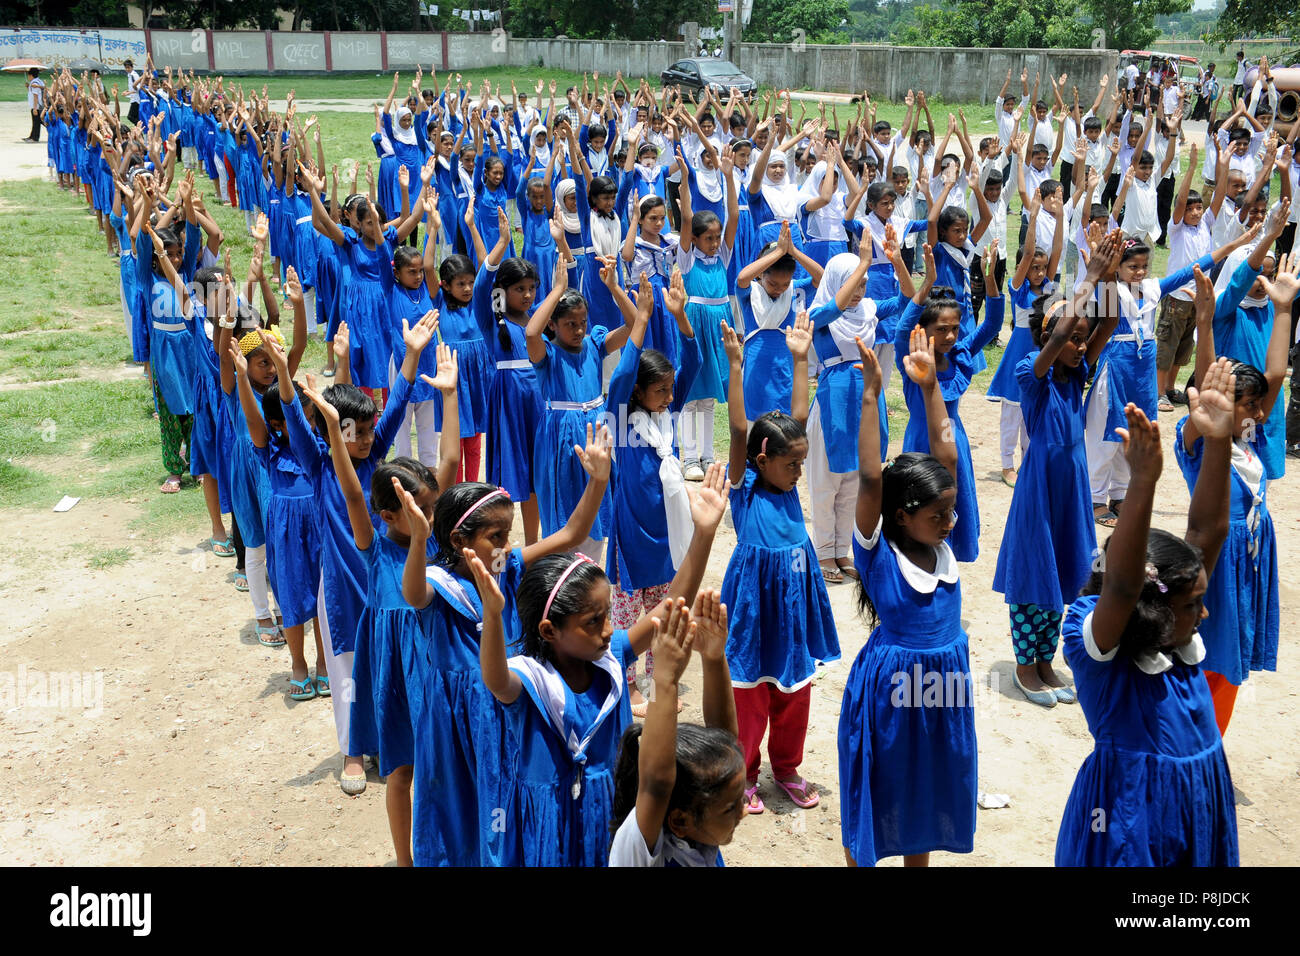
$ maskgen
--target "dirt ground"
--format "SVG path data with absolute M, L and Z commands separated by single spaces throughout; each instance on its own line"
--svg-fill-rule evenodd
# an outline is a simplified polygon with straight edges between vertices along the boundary
M 200 492 L 187 488 L 194 517 L 186 531 L 156 546 L 129 528 L 142 511 L 140 501 L 83 501 L 67 513 L 0 507 L 7 538 L 0 560 L 0 761 L 11 797 L 0 803 L 0 864 L 383 865 L 393 862 L 381 784 L 372 770 L 367 792 L 352 799 L 338 789 L 339 761 L 328 700 L 287 701 L 288 653 L 256 644 L 248 599 L 231 586 L 233 562 L 210 553 Z M 1012 688 L 1006 606 L 990 587 L 1011 491 L 998 478 L 997 407 L 972 392 L 961 411 L 971 440 L 984 530 L 980 560 L 963 568 L 965 626 L 970 636 L 982 791 L 1010 795 L 1010 807 L 980 811 L 973 855 L 935 854 L 935 865 L 1051 865 L 1062 808 L 1092 739 L 1077 705 L 1041 711 Z M 1300 824 L 1300 702 L 1289 681 L 1300 574 L 1288 561 L 1300 536 L 1300 501 L 1290 498 L 1295 462 L 1292 474 L 1275 485 L 1269 498 L 1279 539 L 1283 642 L 1279 674 L 1255 674 L 1243 688 L 1225 744 L 1235 783 L 1246 800 L 1237 809 L 1243 865 L 1294 863 Z M 801 813 L 774 787 L 766 764 L 760 781 L 769 812 L 743 821 L 725 855 L 729 865 L 841 865 L 836 734 L 843 683 L 868 631 L 854 613 L 851 585 L 830 587 L 844 658 L 826 668 L 815 688 L 803 773 L 821 792 L 821 806 Z M 1154 524 L 1181 533 L 1189 497 L 1171 450 L 1174 415 L 1161 416 L 1167 460 Z M 719 587 L 735 536 L 724 522 L 705 584 Z M 698 662 L 688 671 L 685 720 L 700 720 Z M 0 169 L 16 179 L 8 154 L 37 151 L 16 135 L 0 143 Z M 98 571 L 86 555 L 127 548 L 129 558 Z M 15 129 L 9 104 L 0 104 L 0 129 Z M 34 163 L 42 175 L 44 147 Z

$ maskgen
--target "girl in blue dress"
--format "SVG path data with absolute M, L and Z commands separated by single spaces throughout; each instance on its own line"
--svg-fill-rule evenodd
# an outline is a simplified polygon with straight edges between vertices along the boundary
M 247 229 L 251 235 L 258 214 L 267 208 L 264 178 L 262 174 L 262 146 L 249 115 L 240 110 L 233 126 L 238 162 L 236 181 L 238 205 L 244 214 Z
M 1276 310 L 1264 371 L 1234 359 L 1230 365 L 1235 378 L 1232 463 L 1230 475 L 1230 527 L 1218 563 L 1208 580 L 1207 616 L 1200 628 L 1207 652 L 1203 667 L 1210 687 L 1220 733 L 1226 733 L 1238 689 L 1253 670 L 1276 670 L 1279 636 L 1279 605 L 1277 540 L 1267 502 L 1269 478 L 1264 448 L 1269 438 L 1258 422 L 1270 420 L 1286 376 L 1292 303 L 1300 287 L 1300 257 L 1283 257 L 1274 281 L 1265 280 L 1264 289 Z M 1175 457 L 1190 488 L 1194 488 L 1203 464 L 1204 450 L 1196 422 L 1187 416 L 1178 424 Z M 1202 378 L 1217 350 L 1212 321 L 1204 322 L 1198 312 L 1198 381 Z M 1196 300 L 1210 302 L 1210 290 Z M 1197 285 L 1210 281 L 1198 273 Z
M 1208 685 L 1200 665 L 1207 651 L 1197 629 L 1204 616 L 1208 576 L 1214 574 L 1226 531 L 1236 383 L 1228 360 L 1220 359 L 1205 374 L 1200 393 L 1189 388 L 1189 417 L 1205 442 L 1184 538 L 1149 527 L 1163 455 L 1159 429 L 1132 402 L 1127 406 L 1123 448 L 1133 477 L 1125 505 L 1084 592 L 1068 609 L 1063 627 L 1064 649 L 1095 746 L 1081 766 L 1066 805 L 1056 845 L 1057 866 L 1237 866 L 1238 836 L 1232 783 Z
M 611 828 L 615 831 L 609 854 L 610 867 L 646 867 L 725 866 L 719 847 L 731 843 L 736 827 L 745 815 L 745 767 L 737 736 L 738 726 L 726 655 L 727 611 L 717 591 L 700 593 L 690 613 L 674 605 L 665 619 L 654 618 L 653 652 L 660 662 L 655 674 L 655 691 L 644 726 L 634 724 L 625 731 L 615 772 L 616 787 Z M 677 724 L 680 683 L 692 649 L 700 654 L 703 677 L 702 699 L 705 725 Z
M 676 321 L 664 304 L 664 297 L 676 264 L 678 243 L 675 236 L 663 232 L 667 221 L 668 207 L 662 196 L 650 193 L 635 202 L 627 234 L 624 239 L 621 255 L 629 276 L 629 287 L 640 295 L 643 289 L 649 289 L 654 301 L 645 332 L 644 347 L 663 353 L 675 369 L 681 365 L 681 350 Z M 646 276 L 646 285 L 642 286 L 639 279 Z
M 979 222 L 972 228 L 971 217 L 961 205 L 945 205 L 948 196 L 956 184 L 959 171 L 957 164 L 953 163 L 944 168 L 944 185 L 929 211 L 928 241 L 932 248 L 936 266 L 936 284 L 953 290 L 961 310 L 960 335 L 967 338 L 975 334 L 976 326 L 970 291 L 970 264 L 978 255 L 974 246 L 991 223 L 992 217 L 981 189 L 973 186 L 971 192 L 976 196 L 980 214 Z M 972 354 L 974 375 L 985 370 L 987 362 L 981 349 Z
M 489 133 L 493 138 L 490 150 L 485 148 L 483 141 L 484 136 L 480 110 L 474 110 L 471 121 L 474 134 L 474 147 L 476 154 L 473 177 L 475 218 L 481 233 L 485 247 L 492 248 L 498 241 L 498 211 L 504 211 L 518 189 L 518 178 L 508 144 L 495 142 L 495 134 Z M 507 227 L 504 234 L 507 241 L 507 257 L 515 257 L 515 249 L 507 218 Z
M 1087 461 L 1083 445 L 1083 392 L 1088 373 L 1115 326 L 1115 313 L 1099 320 L 1083 317 L 1095 283 L 1117 255 L 1122 241 L 1118 232 L 1102 241 L 1092 252 L 1086 283 L 1070 303 L 1058 300 L 1044 316 L 1042 296 L 1031 311 L 1030 330 L 1039 349 L 1022 358 L 1017 368 L 1017 392 L 1031 438 L 1013 494 L 995 570 L 993 590 L 1003 594 L 1009 607 L 1011 637 L 1017 665 L 1012 680 L 1029 701 L 1048 708 L 1077 699 L 1052 667 L 1059 640 L 1061 616 L 1087 579 L 1096 546 L 1094 527 L 1088 513 L 1090 502 Z
M 385 801 L 398 866 L 411 866 L 411 791 L 414 745 L 402 663 L 410 657 L 422 636 L 421 615 L 404 600 L 402 580 L 412 533 L 400 491 L 410 495 L 426 521 L 431 520 L 440 488 L 450 487 L 458 464 L 459 433 L 456 427 L 456 372 L 454 356 L 444 344 L 437 349 L 437 377 L 424 376 L 426 385 L 439 391 L 445 403 L 448 426 L 443 432 L 440 464 L 436 476 L 421 463 L 406 456 L 375 467 L 368 502 L 343 436 L 338 409 L 317 393 L 305 389 L 329 435 L 330 454 L 356 547 L 366 570 L 366 601 L 358 623 L 358 654 L 353 658 L 349 753 L 378 753 L 380 775 L 386 777 Z M 366 787 L 364 772 L 350 773 L 346 766 L 341 780 L 344 793 L 361 793 Z M 383 522 L 387 533 L 377 535 L 370 510 L 373 506 Z
M 538 540 L 539 515 L 534 476 L 533 450 L 542 415 L 542 404 L 536 375 L 528 356 L 525 331 L 536 298 L 537 276 L 536 266 L 522 258 L 503 258 L 508 245 L 509 225 L 504 208 L 498 208 L 498 240 L 479 267 L 473 289 L 473 309 L 479 332 L 496 366 L 488 394 L 486 441 L 486 476 L 489 483 L 507 490 L 511 500 L 521 504 L 526 544 Z
M 1029 326 L 1037 299 L 1055 294 L 1057 287 L 1051 277 L 1056 275 L 1061 254 L 1065 216 L 1058 216 L 1051 251 L 1023 244 L 1017 251 L 1017 267 L 1009 287 L 1013 316 L 1013 330 L 986 393 L 987 400 L 1001 402 L 1001 413 L 999 427 L 1002 481 L 1014 489 L 1017 479 L 1014 457 L 1018 438 L 1023 463 L 1029 440 L 1022 410 L 1018 385 L 1019 364 L 1036 346 Z M 1033 236 L 1042 199 L 1035 193 L 1031 200 L 1027 236 Z
M 402 664 L 414 744 L 412 849 L 415 865 L 494 865 L 503 862 L 500 814 L 505 807 L 503 769 L 512 766 L 504 735 L 504 714 L 481 679 L 480 642 L 486 623 L 483 601 L 489 597 L 477 588 L 470 560 L 475 557 L 498 576 L 497 585 L 508 598 L 503 612 L 510 644 L 519 632 L 514 598 L 526 566 L 547 555 L 571 550 L 587 536 L 610 476 L 609 436 L 592 433 L 585 449 L 578 452 L 590 477 L 583 499 L 563 529 L 538 543 L 511 549 L 509 541 L 515 510 L 504 490 L 476 482 L 460 483 L 442 493 L 436 505 L 431 526 L 409 495 L 402 494 L 411 535 L 403 586 L 405 601 L 421 612 L 422 632 Z M 431 565 L 426 557 L 431 532 L 438 548 Z M 508 832 L 509 840 L 524 836 Z
M 602 326 L 589 327 L 587 302 L 575 291 L 567 287 L 569 263 L 557 259 L 552 280 L 552 290 L 530 318 L 526 331 L 527 352 L 535 370 L 544 410 L 534 446 L 535 475 L 542 534 L 550 534 L 562 527 L 581 496 L 585 478 L 571 451 L 582 439 L 587 425 L 598 425 L 605 417 L 605 400 L 600 388 L 603 357 L 620 349 L 631 328 L 626 324 L 612 330 Z M 599 563 L 612 518 L 612 498 L 605 497 L 588 541 L 583 543 L 582 552 Z M 604 271 L 607 281 L 613 283 L 616 266 L 611 264 Z
M 838 149 L 833 145 L 827 145 L 824 159 L 817 163 L 800 188 L 799 214 L 804 240 L 804 251 L 812 258 L 823 265 L 835 255 L 848 251 L 845 223 L 849 190 L 857 191 L 856 181 L 849 185 L 844 176 L 845 168 L 841 162 Z
M 726 400 L 728 363 L 721 341 L 720 327 L 732 321 L 727 274 L 733 251 L 738 213 L 730 147 L 724 148 L 719 167 L 726 191 L 725 223 L 711 210 L 693 212 L 690 190 L 681 194 L 682 229 L 678 249 L 678 261 L 688 297 L 686 308 L 701 356 L 700 372 L 688 390 L 682 412 L 681 452 L 686 480 L 699 480 L 713 459 L 714 403 Z M 703 175 L 702 171 L 687 172 L 692 179 Z M 679 160 L 684 170 L 686 166 L 679 150 Z
M 793 382 L 792 362 L 786 343 L 788 330 L 793 328 L 796 316 L 806 310 L 804 290 L 793 284 L 796 270 L 800 264 L 820 283 L 823 268 L 795 247 L 787 223 L 776 242 L 769 245 L 739 272 L 735 285 L 742 326 L 737 331 L 743 338 L 743 386 L 745 418 L 750 422 L 773 410 L 789 414 Z
M 1148 276 L 1151 248 L 1137 239 L 1126 239 L 1115 273 L 1103 277 L 1116 292 L 1119 317 L 1117 328 L 1099 357 L 1093 384 L 1085 401 L 1086 427 L 1085 433 L 1095 520 L 1104 527 L 1113 527 L 1129 481 L 1118 430 L 1123 426 L 1126 405 L 1133 402 L 1153 421 L 1156 415 L 1155 336 L 1156 310 L 1162 297 L 1192 281 L 1194 266 L 1207 272 L 1235 249 L 1258 236 L 1258 226 L 1161 280 Z
M 956 518 L 958 452 L 944 421 L 947 414 L 937 373 L 934 344 L 917 328 L 911 336 L 903 371 L 926 397 L 925 414 L 932 454 L 904 453 L 882 468 L 878 415 L 879 363 L 868 344 L 859 340 L 863 387 L 859 436 L 860 489 L 855 512 L 854 561 L 860 577 L 858 603 L 874 628 L 849 672 L 841 708 L 838 738 L 842 837 L 848 865 L 873 866 L 881 858 L 902 855 L 904 866 L 927 866 L 932 850 L 971 853 L 976 822 L 977 754 L 967 636 L 961 625 L 961 588 L 956 560 L 947 542 Z
M 486 758 L 479 761 L 479 787 L 495 789 L 495 807 L 506 808 L 506 818 L 486 833 L 487 848 L 494 864 L 512 866 L 605 866 L 608 860 L 615 793 L 614 771 L 621 741 L 633 718 L 623 684 L 638 655 L 649 650 L 657 616 L 661 624 L 677 609 L 677 623 L 695 597 L 724 508 L 727 482 L 718 468 L 692 506 L 693 532 L 690 547 L 665 600 L 626 631 L 612 625 L 609 580 L 584 554 L 554 554 L 531 561 L 518 583 L 519 653 L 509 657 L 502 615 L 505 601 L 478 554 L 465 552 L 484 603 L 484 626 L 479 656 L 482 682 L 500 704 L 504 720 L 503 763 L 495 766 Z
M 374 103 L 375 132 L 370 137 L 380 164 L 376 181 L 378 205 L 389 215 L 399 214 L 397 188 L 397 168 L 399 164 L 390 138 L 384 131 L 380 104 Z
M 925 244 L 926 280 L 905 309 L 899 321 L 895 342 L 896 362 L 900 372 L 912 330 L 920 326 L 931 339 L 939 366 L 938 377 L 958 457 L 957 474 L 958 480 L 957 513 L 961 519 L 951 535 L 950 546 L 958 562 L 971 563 L 978 557 L 980 522 L 969 439 L 959 415 L 959 404 L 976 374 L 974 358 L 999 332 L 1004 316 L 1004 299 L 996 280 L 996 239 L 984 251 L 984 269 L 988 307 L 984 322 L 970 335 L 961 334 L 961 306 L 951 289 L 933 286 L 935 253 Z M 928 429 L 924 413 L 925 397 L 908 378 L 903 378 L 903 390 L 910 417 L 903 438 L 903 452 L 928 453 Z
M 731 367 L 729 400 L 731 503 L 737 541 L 723 578 L 722 601 L 731 611 L 727 651 L 746 769 L 746 812 L 761 813 L 765 808 L 758 791 L 761 741 L 766 733 L 773 780 L 802 810 L 819 804 L 818 792 L 799 774 L 807 731 L 813 677 L 819 663 L 839 660 L 839 643 L 828 596 L 805 525 L 796 487 L 809 448 L 804 425 L 808 416 L 808 353 L 812 340 L 812 325 L 805 311 L 786 335 L 793 368 L 791 412 L 771 411 L 758 416 L 750 429 L 745 417 L 741 341 L 733 330 L 723 326 L 723 340 Z
M 435 308 L 429 292 L 436 287 L 435 251 L 437 243 L 427 243 L 423 252 L 410 246 L 400 246 L 395 250 L 391 270 L 385 277 L 390 303 L 388 314 L 390 324 L 389 335 L 394 343 L 389 377 L 394 381 L 404 361 L 406 351 L 400 334 L 404 322 L 410 328 L 424 315 Z M 415 428 L 419 460 L 429 469 L 436 467 L 439 454 L 439 391 L 418 378 L 411 391 L 405 417 L 399 429 L 395 444 L 397 456 L 412 457 L 411 429 Z M 418 373 L 430 376 L 436 374 L 437 353 L 427 348 L 421 355 Z M 433 277 L 435 284 L 431 287 L 426 277 Z
M 495 372 L 491 355 L 477 324 L 473 308 L 473 291 L 476 269 L 467 255 L 451 254 L 444 258 L 437 271 L 437 291 L 434 297 L 434 307 L 439 313 L 439 337 L 457 354 L 458 374 L 458 407 L 461 438 L 461 457 L 455 480 L 478 480 L 482 458 L 482 433 L 486 430 L 489 387 Z M 426 212 L 433 216 L 435 205 L 426 199 Z M 439 416 L 437 425 L 441 429 L 441 402 L 435 397 Z M 426 281 L 433 282 L 431 275 L 426 271 Z
M 551 232 L 553 221 L 551 209 L 551 194 L 548 175 L 522 179 L 516 192 L 515 201 L 521 222 L 523 237 L 523 258 L 534 263 L 537 267 L 539 280 L 538 298 L 544 299 L 550 292 L 550 285 L 555 269 L 557 254 L 556 241 Z
M 247 373 L 247 360 L 236 359 L 239 397 L 255 452 L 267 472 L 271 494 L 265 515 L 266 568 L 283 618 L 284 634 L 291 654 L 290 700 L 303 701 L 315 698 L 322 689 L 309 672 L 304 652 L 306 623 L 316 618 L 317 592 L 320 574 L 320 538 L 312 479 L 290 450 L 286 406 L 301 408 L 284 354 L 270 338 L 263 345 L 276 368 L 279 389 L 268 389 L 259 399 L 253 392 Z M 314 627 L 318 676 L 326 659 L 318 623 Z

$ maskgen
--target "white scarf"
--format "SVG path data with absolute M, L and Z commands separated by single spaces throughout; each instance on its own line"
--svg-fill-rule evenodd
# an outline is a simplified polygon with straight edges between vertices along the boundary
M 792 308 L 797 312 L 802 310 L 804 302 L 802 289 L 795 287 L 793 283 L 776 299 L 771 299 L 759 281 L 751 283 L 750 302 L 756 327 L 747 331 L 746 340 L 759 331 L 778 329 L 782 327 Z
M 826 205 L 808 214 L 809 223 L 805 232 L 811 238 L 826 240 L 832 239 L 842 235 L 846 192 L 842 176 L 837 181 L 829 201 Z M 814 167 L 811 173 L 800 189 L 799 202 L 804 203 L 819 197 L 822 185 L 826 176 L 834 171 L 830 169 L 825 161 L 819 161 Z
M 775 183 L 765 174 L 761 189 L 764 199 L 770 210 L 775 221 L 794 221 L 799 205 L 799 187 L 790 182 L 788 171 L 782 182 Z
M 588 148 L 587 153 L 588 164 L 592 171 L 593 175 L 602 175 L 606 174 L 609 168 L 609 153 L 605 150 L 596 151 Z
M 661 167 L 657 165 L 646 166 L 638 161 L 634 167 L 646 184 L 653 185 L 657 183 Z
M 683 476 L 681 463 L 673 454 L 673 430 L 671 413 L 665 411 L 652 415 L 641 408 L 630 414 L 628 421 L 635 434 L 658 453 L 661 461 L 659 472 L 667 521 L 670 553 L 674 569 L 678 568 L 685 555 L 694 531 L 690 510 L 690 502 Z
M 962 268 L 965 272 L 969 272 L 970 264 L 972 259 L 976 253 L 975 249 L 968 244 L 968 248 L 958 248 L 947 242 L 939 243 Z
M 579 219 L 577 213 L 568 211 L 564 201 L 568 196 L 576 194 L 576 185 L 574 179 L 564 179 L 557 186 L 555 196 L 555 210 L 566 233 L 572 234 L 580 231 Z
M 472 174 L 465 170 L 463 164 L 457 161 L 457 168 L 460 182 L 470 203 L 474 203 L 476 198 L 476 193 L 474 187 Z
M 585 749 L 605 721 L 618 708 L 626 678 L 618 662 L 610 651 L 606 650 L 603 656 L 594 664 L 610 676 L 610 689 L 593 724 L 582 731 L 584 735 L 580 740 L 573 730 L 565 738 L 565 683 L 552 664 L 524 655 L 509 658 L 506 665 L 520 676 L 529 695 L 535 702 L 541 712 L 546 715 L 552 728 L 563 741 L 575 763 L 586 764 Z M 580 780 L 574 782 L 571 794 L 574 800 L 580 796 Z
M 1128 320 L 1136 338 L 1139 348 L 1155 335 L 1155 317 L 1160 298 L 1159 282 L 1152 278 L 1146 278 L 1137 287 L 1143 298 L 1140 308 L 1129 283 L 1116 282 L 1117 294 L 1121 307 L 1121 313 Z
M 544 143 L 539 146 L 535 146 L 534 159 L 536 166 L 544 170 L 551 158 L 552 149 L 549 143 Z
M 867 347 L 874 347 L 874 334 L 878 321 L 876 305 L 872 299 L 864 297 L 859 304 L 843 312 L 827 327 L 842 356 L 856 358 L 858 354 L 855 339 L 860 338 Z M 828 262 L 813 302 L 811 311 L 834 301 L 837 294 L 857 267 L 860 261 L 858 256 L 850 253 L 841 253 L 832 257 Z
M 416 132 L 413 125 L 409 128 L 402 128 L 401 119 L 412 115 L 411 111 L 406 106 L 400 106 L 392 123 L 393 137 L 396 141 L 406 145 L 413 146 L 417 144 Z
M 695 179 L 697 188 L 703 199 L 711 203 L 721 202 L 725 193 L 725 187 L 720 168 L 709 169 L 701 165 L 691 172 Z
M 622 238 L 620 221 L 617 215 L 605 217 L 592 210 L 589 217 L 592 246 L 596 253 L 601 256 L 617 256 Z
M 1248 245 L 1232 252 L 1223 265 L 1215 284 L 1216 298 L 1222 295 L 1226 290 L 1236 272 L 1254 249 L 1254 245 Z M 1262 308 L 1268 306 L 1268 298 L 1258 298 L 1245 295 L 1239 303 L 1239 307 L 1250 308 Z

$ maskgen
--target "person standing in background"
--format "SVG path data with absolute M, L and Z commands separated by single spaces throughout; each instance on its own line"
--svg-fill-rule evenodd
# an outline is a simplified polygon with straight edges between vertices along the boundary
M 40 78 L 40 67 L 31 67 L 28 71 L 27 92 L 27 99 L 31 120 L 31 130 L 29 136 L 24 138 L 23 142 L 36 143 L 40 141 L 41 122 L 40 117 L 44 108 L 45 92 L 45 83 Z
M 1244 80 L 1246 72 L 1250 64 L 1244 59 L 1244 50 L 1238 50 L 1236 57 L 1236 71 L 1233 82 L 1232 93 L 1232 98 L 1234 102 L 1241 99 L 1244 93 Z
M 127 89 L 129 96 L 129 102 L 128 119 L 133 126 L 139 123 L 139 101 L 140 95 L 137 85 L 140 80 L 140 73 L 135 70 L 131 59 L 127 59 L 122 63 L 128 74 L 127 81 Z

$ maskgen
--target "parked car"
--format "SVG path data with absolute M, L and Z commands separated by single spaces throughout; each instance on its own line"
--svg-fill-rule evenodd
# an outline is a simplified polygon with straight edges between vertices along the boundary
M 1195 99 L 1197 83 L 1200 71 L 1199 61 L 1194 57 L 1150 51 L 1123 50 L 1119 62 L 1121 74 L 1130 63 L 1137 66 L 1142 76 L 1148 76 L 1153 69 L 1176 69 L 1178 73 L 1178 82 L 1183 88 L 1189 103 Z
M 661 80 L 664 86 L 679 86 L 685 94 L 694 98 L 707 86 L 720 96 L 725 95 L 734 86 L 747 98 L 751 98 L 757 88 L 757 83 L 729 60 L 710 58 L 691 58 L 678 61 L 661 73 Z

